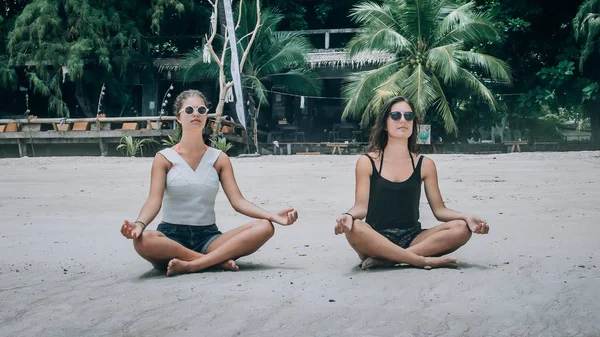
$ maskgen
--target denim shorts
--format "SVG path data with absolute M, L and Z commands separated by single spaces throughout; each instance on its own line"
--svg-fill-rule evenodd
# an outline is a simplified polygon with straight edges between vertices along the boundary
M 202 254 L 206 254 L 206 251 L 211 243 L 219 236 L 222 234 L 215 224 L 207 226 L 198 226 L 180 225 L 163 222 L 158 225 L 157 230 L 162 233 L 168 238 L 179 243 L 184 247 Z
M 410 228 L 398 228 L 378 229 L 375 230 L 393 243 L 405 249 L 409 247 L 413 240 L 421 233 L 426 230 L 418 226 Z

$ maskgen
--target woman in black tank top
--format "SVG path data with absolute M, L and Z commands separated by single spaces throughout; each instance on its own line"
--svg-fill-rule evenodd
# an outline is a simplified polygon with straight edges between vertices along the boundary
M 404 263 L 419 267 L 458 267 L 458 261 L 450 256 L 440 256 L 453 252 L 468 241 L 472 233 L 487 234 L 490 229 L 486 221 L 479 217 L 460 213 L 445 207 L 439 189 L 435 164 L 431 159 L 418 155 L 416 146 L 417 128 L 418 123 L 412 104 L 403 97 L 396 97 L 388 102 L 381 111 L 371 132 L 369 153 L 359 158 L 356 168 L 356 197 L 354 206 L 336 220 L 335 234 L 345 233 L 348 240 L 361 259 L 363 269 L 376 266 Z M 421 182 L 424 182 L 427 199 L 435 217 L 444 223 L 428 229 L 422 229 L 419 220 L 419 207 L 421 191 Z

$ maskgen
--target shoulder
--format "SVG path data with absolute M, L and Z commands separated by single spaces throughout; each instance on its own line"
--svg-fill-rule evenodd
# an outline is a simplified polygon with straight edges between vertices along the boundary
M 167 169 L 167 170 L 171 168 L 173 164 L 172 163 L 168 158 L 168 152 L 165 150 L 169 150 L 170 148 L 159 151 L 156 154 L 153 161 L 153 166 L 159 167 Z
M 429 157 L 421 155 L 422 159 L 422 172 L 425 177 L 429 174 L 436 174 L 436 166 L 433 160 Z
M 166 148 L 156 153 L 156 154 L 154 157 L 154 162 L 157 163 L 164 162 L 168 163 L 170 155 L 169 156 L 169 151 L 173 149 L 170 148 Z
M 356 165 L 356 169 L 357 173 L 365 173 L 370 175 L 372 172 L 372 167 L 371 160 L 377 160 L 378 156 L 371 152 L 360 156 L 357 161 Z
M 360 156 L 363 157 L 367 156 L 375 160 L 379 160 L 381 152 L 379 151 L 373 151 L 365 154 L 365 156 Z M 367 158 L 366 158 L 367 160 L 369 159 Z
M 230 158 L 227 154 L 217 149 L 211 148 L 208 149 L 213 149 L 218 152 L 214 152 L 214 155 L 218 157 L 217 158 L 216 161 L 214 165 L 216 169 L 220 172 L 221 169 L 226 167 L 230 167 L 232 166 Z

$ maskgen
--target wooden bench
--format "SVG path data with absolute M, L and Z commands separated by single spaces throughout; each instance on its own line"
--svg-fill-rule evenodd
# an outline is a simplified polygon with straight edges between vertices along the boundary
M 157 122 L 155 122 L 147 121 L 147 124 L 146 129 L 153 129 L 155 130 L 160 129 L 161 123 Z
M 542 142 L 534 142 L 533 147 L 534 147 L 533 150 L 535 151 L 537 150 L 537 146 L 540 145 L 542 146 L 542 150 L 543 152 L 546 148 L 546 146 L 549 146 L 551 150 L 556 151 L 558 148 L 558 142 L 546 141 Z
M 19 125 L 16 123 L 10 123 L 2 126 L 4 126 L 4 128 L 3 132 L 18 132 L 19 130 Z
M 333 149 L 331 155 L 335 154 L 336 150 L 339 152 L 337 153 L 341 155 L 341 148 L 347 148 L 349 144 L 347 143 L 326 143 L 327 147 L 332 147 Z
M 71 129 L 71 125 L 70 123 L 66 123 L 61 125 L 56 123 L 54 123 L 54 127 L 56 131 L 69 131 Z
M 127 122 L 123 123 L 121 130 L 139 130 L 139 126 L 137 122 Z
M 3 133 L 6 127 L 6 125 L 0 125 L 0 134 L 2 131 Z
M 507 141 L 503 143 L 503 144 L 507 146 L 512 146 L 510 150 L 511 153 L 516 151 L 514 150 L 517 150 L 518 152 L 522 152 L 521 151 L 520 145 L 526 145 L 529 143 L 526 141 Z
M 74 122 L 72 126 L 72 131 L 87 131 L 89 128 L 89 122 Z

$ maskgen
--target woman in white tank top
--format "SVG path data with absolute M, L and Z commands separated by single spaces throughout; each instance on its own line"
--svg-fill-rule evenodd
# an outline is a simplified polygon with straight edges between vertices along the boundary
M 195 272 L 214 266 L 227 270 L 235 271 L 239 269 L 233 260 L 254 253 L 274 235 L 273 222 L 283 225 L 292 225 L 297 219 L 298 215 L 296 209 L 290 208 L 274 213 L 264 210 L 245 199 L 240 192 L 235 179 L 230 159 L 226 154 L 205 145 L 202 136 L 202 132 L 207 123 L 208 113 L 206 106 L 206 99 L 199 91 L 189 90 L 181 93 L 175 100 L 174 111 L 182 128 L 182 137 L 180 143 L 173 147 L 162 150 L 156 155 L 152 166 L 150 191 L 149 196 L 136 221 L 132 222 L 125 220 L 121 228 L 121 233 L 127 238 L 133 240 L 135 250 L 158 269 L 167 269 L 167 275 Z M 222 234 L 217 228 L 214 207 L 220 182 L 232 207 L 240 213 L 259 220 L 244 225 Z M 162 206 L 163 210 L 163 220 L 155 230 L 144 231 L 148 224 L 154 220 Z

